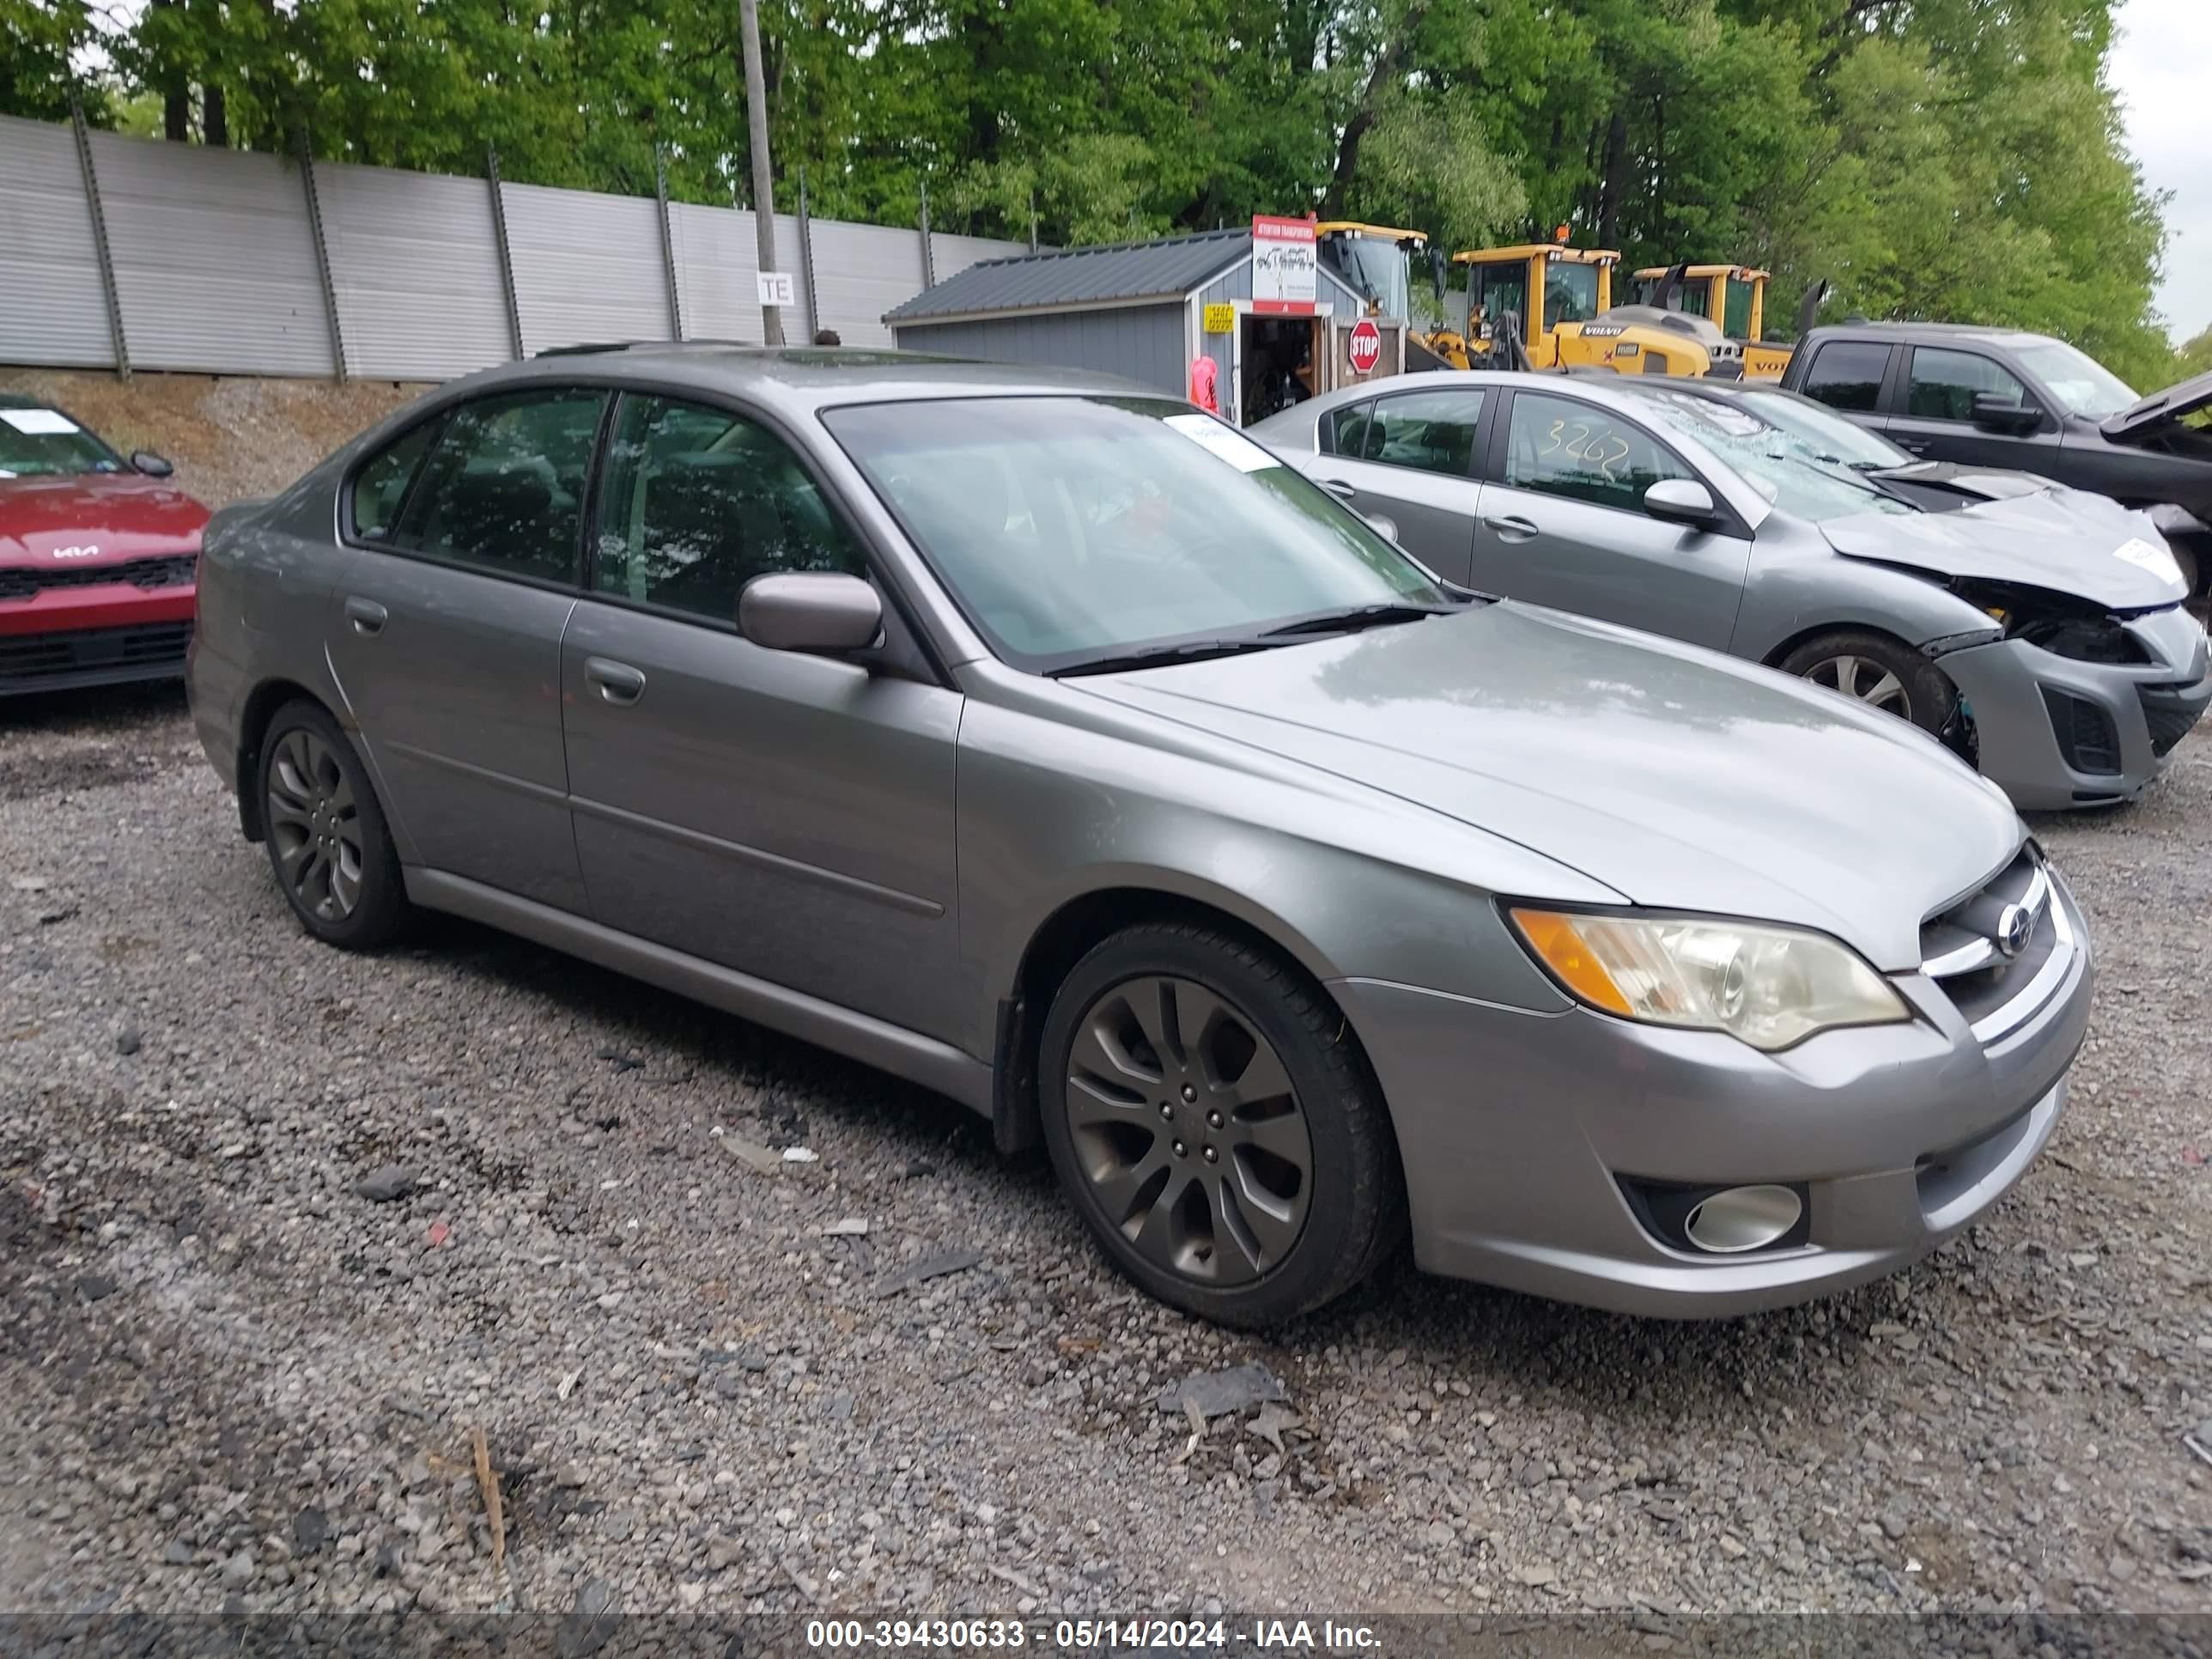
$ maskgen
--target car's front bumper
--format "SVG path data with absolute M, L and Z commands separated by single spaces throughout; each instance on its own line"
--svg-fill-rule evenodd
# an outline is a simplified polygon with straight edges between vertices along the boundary
M 0 696 L 177 678 L 182 673 L 195 611 L 195 589 L 188 583 L 149 592 L 122 585 L 45 592 L 27 600 L 0 603 Z
M 2061 883 L 2052 912 L 2067 937 L 2047 972 L 1976 1029 L 1936 982 L 1918 973 L 1893 976 L 1917 1016 L 1911 1023 L 1828 1032 L 1779 1054 L 1764 1054 L 1724 1035 L 1641 1025 L 1585 1010 L 1534 1014 L 1369 979 L 1334 982 L 1384 1088 L 1403 1157 L 1418 1262 L 1426 1270 L 1629 1313 L 1678 1317 L 1730 1316 L 1801 1301 L 1904 1267 L 1969 1223 L 2011 1186 L 2048 1140 L 2065 1100 L 2064 1078 L 2086 1032 L 2094 975 L 2086 931 Z M 1793 1186 L 1806 1205 L 1802 1242 L 1740 1255 L 1708 1255 L 1666 1242 L 1637 1199 L 1645 1190 L 1771 1183 Z
M 2159 775 L 2166 756 L 2212 704 L 2212 672 L 2204 629 L 2179 607 L 2131 620 L 2126 627 L 2151 660 L 2144 664 L 2109 665 L 2061 657 L 2014 638 L 1947 653 L 1937 660 L 1964 697 L 1977 734 L 1979 768 L 2024 811 L 2063 809 L 2132 800 Z

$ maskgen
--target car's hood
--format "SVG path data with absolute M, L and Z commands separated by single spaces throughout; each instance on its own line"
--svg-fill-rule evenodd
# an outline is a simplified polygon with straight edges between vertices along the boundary
M 173 485 L 136 474 L 0 478 L 0 564 L 46 566 L 59 562 L 78 567 L 196 550 L 210 515 L 207 508 Z
M 2146 396 L 2129 408 L 2107 416 L 2100 424 L 2100 430 L 2107 439 L 2122 442 L 2140 442 L 2189 415 L 2212 405 L 2212 370 Z
M 1065 682 L 1124 704 L 1339 775 L 1516 842 L 1599 881 L 1637 904 L 1795 922 L 1838 935 L 1887 970 L 1916 965 L 1921 920 L 1986 878 L 2015 851 L 2024 831 L 2002 795 L 1916 728 L 1817 689 L 1709 651 L 1547 610 L 1500 602 L 1449 617 L 1205 662 Z
M 1946 514 L 1863 514 L 1824 522 L 1820 526 L 1832 547 L 1846 556 L 1919 569 L 1941 577 L 1965 577 L 2020 583 L 2075 596 L 2111 610 L 2135 612 L 2177 603 L 2186 596 L 2176 565 L 2148 521 L 2103 497 L 2075 490 L 2047 489 Z
M 1940 487 L 1961 495 L 1985 500 L 2011 500 L 2046 492 L 2053 489 L 2052 480 L 2031 473 L 1942 461 L 1920 461 L 1879 471 L 1871 476 L 1884 481 Z

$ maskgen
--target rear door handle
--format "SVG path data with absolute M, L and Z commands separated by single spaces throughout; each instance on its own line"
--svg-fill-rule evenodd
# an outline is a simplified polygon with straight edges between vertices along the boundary
M 1483 518 L 1482 524 L 1502 539 L 1510 542 L 1524 541 L 1540 533 L 1538 526 L 1528 519 L 1516 515 Z
M 1929 447 L 1931 440 L 1892 434 L 1892 439 L 1899 447 L 1916 454 L 1924 454 Z
M 1323 489 L 1341 500 L 1349 501 L 1355 499 L 1358 493 L 1355 486 L 1345 480 L 1324 477 L 1316 480 Z
M 621 706 L 634 704 L 641 698 L 646 685 L 646 677 L 642 672 L 630 665 L 604 658 L 592 657 L 586 659 L 583 668 L 586 679 L 598 688 L 604 702 Z
M 373 636 L 380 633 L 388 620 L 388 612 L 383 605 L 369 599 L 350 596 L 344 603 L 344 613 L 356 635 Z

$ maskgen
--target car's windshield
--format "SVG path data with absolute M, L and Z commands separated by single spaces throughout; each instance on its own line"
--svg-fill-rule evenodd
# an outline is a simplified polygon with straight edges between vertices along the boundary
M 1832 457 L 1848 465 L 1887 468 L 1911 465 L 1914 458 L 1881 436 L 1813 402 L 1774 391 L 1742 393 L 1737 401 L 1772 425 L 1804 440 L 1820 456 Z
M 1815 523 L 1863 513 L 1908 513 L 1917 510 L 1866 482 L 1839 461 L 1826 459 L 1824 448 L 1738 404 L 1719 403 L 1679 392 L 1654 391 L 1648 397 L 1658 424 L 1703 444 L 1770 501 L 1784 511 Z
M 1173 401 L 1053 396 L 889 403 L 829 410 L 824 422 L 902 522 L 943 581 L 1004 659 L 1045 672 L 1177 641 L 1250 640 L 1287 621 L 1381 604 L 1443 607 L 1449 597 L 1408 559 L 1324 492 L 1235 429 Z
M 126 469 L 121 459 L 97 437 L 58 410 L 37 406 L 0 406 L 0 477 L 29 477 L 118 472 Z
M 2070 414 L 2098 420 L 2128 408 L 2140 400 L 2137 393 L 2099 362 L 2071 345 L 2057 340 L 2044 339 L 2014 346 L 2014 354 Z

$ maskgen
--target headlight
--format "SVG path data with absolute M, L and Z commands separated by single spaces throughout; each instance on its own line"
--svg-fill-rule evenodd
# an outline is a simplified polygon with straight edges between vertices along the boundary
M 1911 1012 L 1893 988 L 1860 957 L 1830 938 L 1807 931 L 1716 919 L 1639 917 L 1513 908 L 1510 917 L 1527 947 L 1569 992 L 1589 1006 L 1630 1019 L 1664 1025 L 1725 1031 L 1763 1052 L 1781 1050 L 1824 1029 L 1908 1020 Z

